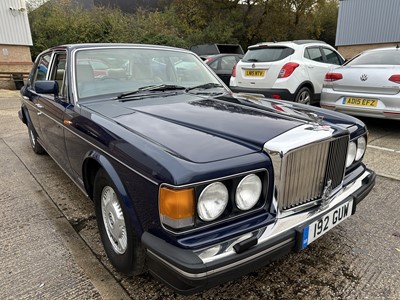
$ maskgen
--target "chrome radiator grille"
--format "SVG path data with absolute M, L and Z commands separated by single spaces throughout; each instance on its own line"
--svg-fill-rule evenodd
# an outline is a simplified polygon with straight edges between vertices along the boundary
M 321 198 L 325 187 L 330 180 L 330 188 L 333 190 L 341 184 L 344 173 L 349 137 L 346 136 L 335 139 L 304 146 L 289 153 L 283 157 L 281 173 L 282 179 L 280 193 L 278 197 L 279 208 L 283 210 L 292 208 Z

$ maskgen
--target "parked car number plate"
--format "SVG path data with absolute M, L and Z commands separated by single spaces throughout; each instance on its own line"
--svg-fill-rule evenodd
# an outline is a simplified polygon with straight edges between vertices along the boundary
M 245 70 L 245 76 L 260 77 L 264 77 L 265 73 L 265 70 Z
M 344 203 L 320 217 L 320 218 L 304 228 L 303 232 L 302 241 L 302 248 L 304 248 L 327 232 L 334 227 L 339 224 L 347 218 L 352 215 L 353 200 Z
M 345 97 L 343 101 L 343 104 L 353 105 L 371 107 L 376 107 L 377 105 L 378 100 L 374 99 L 357 98 L 351 97 Z

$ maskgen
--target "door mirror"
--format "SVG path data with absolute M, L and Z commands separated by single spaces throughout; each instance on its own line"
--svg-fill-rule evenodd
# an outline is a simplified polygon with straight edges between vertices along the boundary
M 59 89 L 57 81 L 50 80 L 48 81 L 36 81 L 33 85 L 34 90 L 38 93 L 41 94 L 52 94 L 56 97 L 58 95 Z

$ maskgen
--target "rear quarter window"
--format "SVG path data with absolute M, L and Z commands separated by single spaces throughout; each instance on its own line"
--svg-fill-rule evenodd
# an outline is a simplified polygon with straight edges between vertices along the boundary
M 272 62 L 281 60 L 293 54 L 294 53 L 294 49 L 287 47 L 269 47 L 265 46 L 267 47 L 261 47 L 249 48 L 249 49 L 243 58 L 242 61 L 247 62 Z

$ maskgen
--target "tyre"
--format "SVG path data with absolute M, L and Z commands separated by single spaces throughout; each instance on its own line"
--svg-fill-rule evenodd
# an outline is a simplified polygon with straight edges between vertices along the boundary
M 131 220 L 124 204 L 120 199 L 114 184 L 104 169 L 100 169 L 96 175 L 94 185 L 94 196 L 96 216 L 98 226 L 101 239 L 106 253 L 113 266 L 120 272 L 129 276 L 142 274 L 145 266 L 145 253 L 140 242 L 136 236 L 133 229 Z
M 295 102 L 309 105 L 311 104 L 313 99 L 313 95 L 309 88 L 305 87 L 302 87 L 297 93 L 294 100 Z
M 41 146 L 37 139 L 37 134 L 35 130 L 31 124 L 28 124 L 28 132 L 30 144 L 33 151 L 37 154 L 42 155 L 46 153 L 45 149 Z

